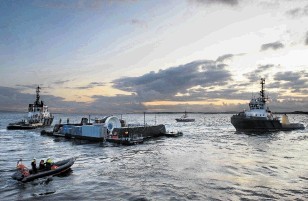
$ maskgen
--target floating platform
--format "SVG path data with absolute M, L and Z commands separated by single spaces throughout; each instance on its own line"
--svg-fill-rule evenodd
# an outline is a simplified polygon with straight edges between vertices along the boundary
M 127 126 L 116 117 L 111 116 L 105 118 L 101 121 L 96 121 L 93 123 L 89 123 L 87 119 L 83 118 L 79 124 L 56 124 L 53 129 L 53 131 L 42 130 L 40 135 L 44 135 L 56 137 L 62 137 L 68 139 L 75 139 L 92 141 L 97 142 L 103 142 L 105 141 L 118 144 L 125 145 L 132 145 L 139 144 L 143 143 L 145 139 L 163 136 L 172 137 L 176 137 L 184 135 L 182 132 L 173 132 L 167 133 L 166 130 L 165 125 L 161 124 L 159 125 L 155 125 L 131 126 Z

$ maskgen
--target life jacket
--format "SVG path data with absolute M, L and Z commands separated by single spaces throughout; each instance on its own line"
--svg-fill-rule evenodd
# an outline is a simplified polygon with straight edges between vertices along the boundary
M 49 159 L 45 162 L 51 164 L 54 162 L 50 159 Z
M 25 177 L 30 175 L 30 173 L 28 169 L 25 165 L 21 164 L 20 163 L 17 167 L 20 171 Z

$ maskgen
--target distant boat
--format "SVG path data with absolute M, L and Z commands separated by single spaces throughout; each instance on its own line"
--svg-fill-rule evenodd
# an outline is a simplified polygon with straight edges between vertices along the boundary
M 187 112 L 185 111 L 184 115 L 180 118 L 178 118 L 174 119 L 178 122 L 193 122 L 196 120 L 192 118 L 188 118 Z
M 249 104 L 249 109 L 251 110 L 240 112 L 239 114 L 231 116 L 231 124 L 235 127 L 237 131 L 256 132 L 280 131 L 283 130 L 283 131 L 299 129 L 305 129 L 304 125 L 299 123 L 290 123 L 286 114 L 282 116 L 282 120 L 281 123 L 278 117 L 274 117 L 272 113 L 266 105 L 266 99 L 264 89 L 265 79 L 261 77 L 261 89 L 259 98 L 252 98 Z
M 34 103 L 35 104 L 29 104 L 28 111 L 28 117 L 18 122 L 12 123 L 10 123 L 7 127 L 8 130 L 24 130 L 33 129 L 41 127 L 50 126 L 52 123 L 54 118 L 52 114 L 48 111 L 48 106 L 45 105 L 43 101 L 40 100 L 40 96 L 39 93 L 41 88 L 38 86 L 36 89 L 36 99 Z

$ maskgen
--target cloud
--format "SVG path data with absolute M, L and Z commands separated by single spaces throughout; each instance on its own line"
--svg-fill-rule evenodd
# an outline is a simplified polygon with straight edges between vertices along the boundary
M 276 42 L 264 44 L 261 46 L 261 51 L 265 51 L 269 49 L 278 50 L 276 49 L 284 48 L 284 45 L 280 42 L 278 41 Z
M 0 110 L 4 110 L 21 111 L 27 111 L 28 104 L 34 102 L 36 97 L 35 92 L 35 90 L 33 90 L 33 94 L 23 93 L 22 94 L 21 90 L 15 88 L 5 87 L 0 86 Z M 52 96 L 47 95 L 46 97 L 45 95 L 42 97 L 46 98 L 48 96 L 49 98 L 52 97 L 52 101 L 50 99 L 50 103 L 55 100 L 55 98 Z M 60 99 L 62 100 L 64 99 L 59 98 L 56 98 L 59 99 L 55 102 L 59 102 Z M 34 89 L 38 86 L 33 87 L 31 88 Z
M 130 22 L 130 24 L 143 28 L 147 28 L 148 26 L 146 22 L 142 20 L 136 19 L 132 19 Z
M 92 82 L 84 86 L 74 87 L 74 89 L 88 89 L 100 86 L 104 86 L 107 84 L 103 82 Z
M 92 96 L 92 98 L 96 100 L 91 104 L 91 110 L 94 111 L 99 111 L 104 114 L 117 114 L 130 113 L 146 111 L 146 107 L 144 106 L 142 102 L 138 101 L 138 96 L 137 98 L 134 94 L 132 95 L 118 95 L 110 97 L 104 96 Z
M 92 114 L 105 114 L 103 115 L 128 113 L 145 111 L 146 109 L 142 103 L 137 101 L 135 95 L 119 95 L 111 97 L 99 96 L 92 96 L 96 100 L 91 103 L 78 102 L 72 101 L 65 101 L 63 98 L 51 95 L 41 95 L 41 100 L 48 106 L 51 113 L 69 113 Z M 34 103 L 36 96 L 34 90 L 32 94 L 22 92 L 18 89 L 9 87 L 4 87 L 0 86 L 0 110 L 5 111 L 12 111 L 27 112 L 27 108 L 29 103 Z
M 306 7 L 296 8 L 292 9 L 287 11 L 286 13 L 289 17 L 290 16 L 294 18 L 297 18 L 305 16 L 308 16 L 308 5 L 304 6 Z
M 60 81 L 56 81 L 51 84 L 58 85 L 62 85 L 71 81 L 72 80 L 58 80 Z
M 239 4 L 239 1 L 237 0 L 190 0 L 190 2 L 191 2 L 199 4 L 206 4 L 204 5 L 213 4 L 222 4 L 230 6 L 235 6 Z
M 274 80 L 279 83 L 275 83 L 282 89 L 290 90 L 292 91 L 290 92 L 306 94 L 308 87 L 308 72 L 304 71 L 300 71 L 292 72 L 294 71 L 279 72 L 274 75 Z
M 42 85 L 36 84 L 31 84 L 29 85 L 16 85 L 16 86 L 21 88 L 24 89 L 30 89 L 34 91 L 37 87 L 38 86 L 42 87 L 40 86 Z
M 224 62 L 226 60 L 231 59 L 235 56 L 232 54 L 224 54 L 226 55 L 219 56 L 216 60 L 216 62 Z
M 67 1 L 56 1 L 58 0 L 52 1 L 46 1 L 36 0 L 38 1 L 34 1 L 34 5 L 37 6 L 46 8 L 57 9 L 95 9 L 100 8 L 104 5 L 102 4 L 111 3 L 111 1 L 89 0 L 90 1 L 85 0 Z
M 219 86 L 227 84 L 228 81 L 231 80 L 231 73 L 225 69 L 225 65 L 218 64 L 214 61 L 208 60 L 202 61 L 196 61 L 179 66 L 170 68 L 156 72 L 151 72 L 141 76 L 137 77 L 128 77 L 117 79 L 113 81 L 113 87 L 121 90 L 134 93 L 143 101 L 166 100 L 172 100 L 176 94 L 180 93 L 184 94 L 188 92 L 190 88 L 197 86 L 205 87 L 210 86 Z
M 99 10 L 105 8 L 111 7 L 117 4 L 124 4 L 137 2 L 134 0 L 83 0 L 65 1 L 59 0 L 47 1 L 41 0 L 37 0 L 32 3 L 34 6 L 46 8 L 51 9 L 58 9 L 77 10 L 94 11 Z
M 245 77 L 252 83 L 256 82 L 262 78 L 267 78 L 269 74 L 268 74 L 267 70 L 268 71 L 275 67 L 273 64 L 267 64 L 265 65 L 259 65 L 254 71 L 244 74 Z

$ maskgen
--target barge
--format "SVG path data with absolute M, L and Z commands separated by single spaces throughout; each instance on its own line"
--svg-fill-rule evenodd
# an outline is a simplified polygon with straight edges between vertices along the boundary
M 41 130 L 41 135 L 47 135 L 57 137 L 64 137 L 70 139 L 76 139 L 93 141 L 100 142 L 108 142 L 125 145 L 131 145 L 143 143 L 145 139 L 163 136 L 174 136 L 172 137 L 180 136 L 179 133 L 175 134 L 175 133 L 168 134 L 166 131 L 165 125 L 161 124 L 157 125 L 152 125 L 150 126 L 145 124 L 142 126 L 135 126 L 127 125 L 124 120 L 120 119 L 115 116 L 108 116 L 100 119 L 96 119 L 91 124 L 87 118 L 82 118 L 81 122 L 77 124 L 56 124 L 52 131 Z

